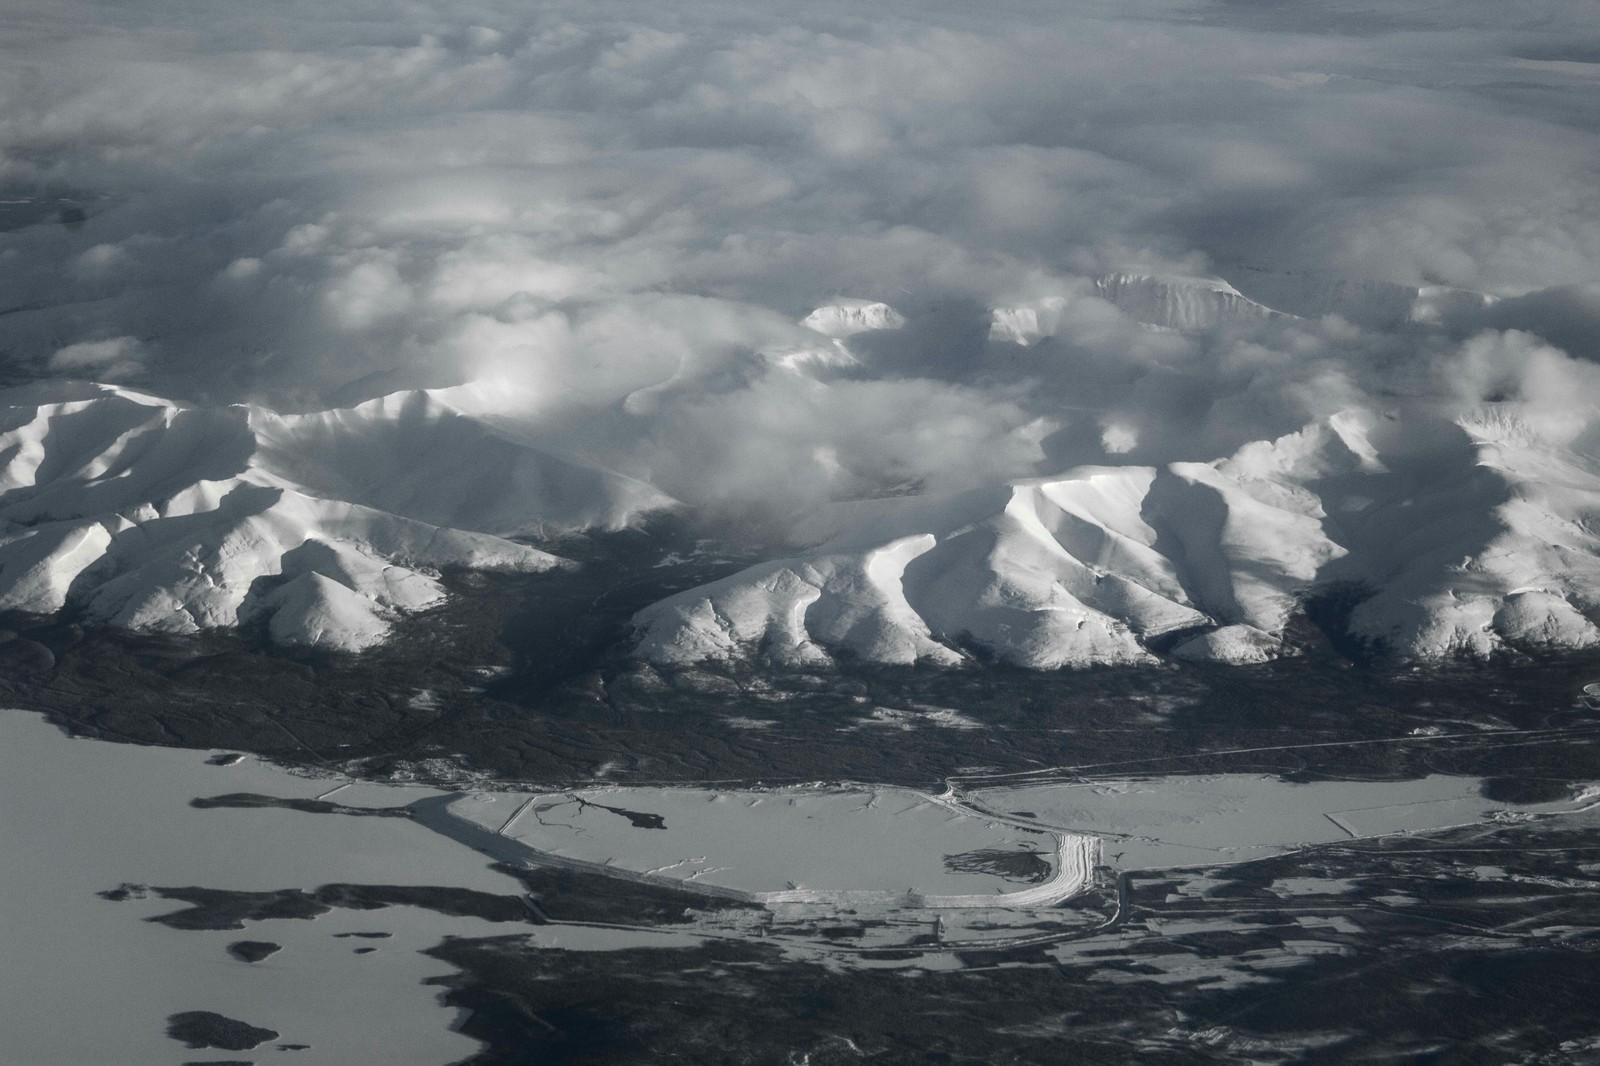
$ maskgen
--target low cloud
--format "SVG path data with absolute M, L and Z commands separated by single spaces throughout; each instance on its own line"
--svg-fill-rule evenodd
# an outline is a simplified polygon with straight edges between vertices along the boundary
M 133 377 L 143 371 L 142 346 L 136 338 L 128 335 L 96 341 L 86 341 L 64 346 L 51 356 L 48 363 L 49 369 L 64 376 L 87 378 L 115 382 Z

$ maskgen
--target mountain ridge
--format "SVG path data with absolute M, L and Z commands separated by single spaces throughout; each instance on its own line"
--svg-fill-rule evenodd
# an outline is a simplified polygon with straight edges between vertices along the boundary
M 400 451 L 369 425 L 386 400 L 320 416 L 281 416 L 256 408 L 194 409 L 114 386 L 75 383 L 53 387 L 31 386 L 0 395 L 0 608 L 49 614 L 71 605 L 93 622 L 174 634 L 263 622 L 275 643 L 357 651 L 382 641 L 398 615 L 425 609 L 444 599 L 437 570 L 448 567 L 533 572 L 567 564 L 553 555 L 506 538 L 531 526 L 531 512 L 471 522 L 441 506 L 418 507 L 402 492 L 367 503 L 325 491 L 342 469 L 345 482 L 376 473 L 376 480 L 417 456 Z M 418 393 L 397 403 L 451 428 L 455 454 L 426 439 L 418 446 L 436 451 L 435 464 L 470 460 L 484 441 L 498 442 L 500 463 L 489 467 L 494 476 L 531 471 L 525 482 L 538 486 L 552 468 L 579 479 L 579 470 L 518 444 Z M 598 498 L 626 483 L 597 470 L 590 475 Z M 297 468 L 323 470 L 325 484 L 299 482 L 286 475 Z M 363 448 L 391 451 L 389 466 L 375 465 Z M 340 422 L 347 437 L 372 438 L 338 449 Z M 609 521 L 620 521 L 620 511 L 600 508 Z
M 1384 455 L 1382 416 L 1348 411 L 1210 463 L 1082 468 L 938 501 L 884 501 L 867 520 L 848 521 L 807 550 L 661 601 L 636 615 L 637 656 L 664 664 L 753 657 L 817 664 L 843 652 L 874 661 L 957 663 L 977 649 L 1010 663 L 1034 669 L 1152 663 L 1162 656 L 1244 663 L 1296 652 L 1285 634 L 1309 601 L 1334 584 L 1374 590 L 1350 615 L 1349 637 L 1400 658 L 1484 657 L 1518 647 L 1581 648 L 1600 643 L 1600 542 L 1583 526 L 1584 515 L 1600 510 L 1600 470 L 1540 440 L 1512 417 L 1466 415 L 1445 434 L 1441 455 Z M 1410 462 L 1429 487 L 1396 476 L 1387 464 Z M 1186 630 L 1204 630 L 1159 653 L 1160 637 Z M 884 557 L 896 559 L 899 570 L 879 565 L 875 584 L 866 575 Z M 1401 536 L 1396 521 L 1429 533 Z

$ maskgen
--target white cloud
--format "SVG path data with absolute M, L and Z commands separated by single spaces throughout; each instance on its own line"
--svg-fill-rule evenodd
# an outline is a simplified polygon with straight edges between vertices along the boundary
M 1120 455 L 1133 451 L 1138 445 L 1138 433 L 1135 428 L 1122 423 L 1111 423 L 1104 428 L 1101 438 L 1103 448 L 1109 455 Z
M 133 376 L 142 370 L 142 344 L 133 336 L 122 336 L 103 340 L 78 342 L 61 348 L 52 355 L 49 361 L 50 369 L 68 377 L 85 377 L 108 381 L 118 381 Z
M 1543 409 L 1583 390 L 1600 318 L 1581 294 L 1600 281 L 1600 135 L 1586 115 L 1595 79 L 1571 44 L 1588 26 L 1580 0 L 1543 0 L 1537 25 L 1482 6 L 1389 4 L 1377 15 L 1325 5 L 1278 8 L 1147 5 L 1136 20 L 1118 7 L 747 5 L 735 19 L 713 4 L 412 5 L 403 24 L 371 19 L 347 0 L 279 8 L 221 3 L 197 12 L 41 2 L 0 46 L 0 182 L 24 195 L 71 194 L 86 220 L 0 232 L 0 346 L 20 367 L 127 378 L 190 398 L 308 404 L 331 395 L 490 376 L 516 385 L 523 431 L 657 480 L 674 495 L 733 508 L 1039 473 L 1069 462 L 1214 457 L 1246 440 L 1291 430 L 1307 412 L 1400 396 L 1479 403 L 1489 382 Z M 1237 276 L 1240 272 L 1460 287 L 1511 297 L 1498 312 L 1461 300 L 1407 323 L 1329 318 L 1306 280 L 1308 322 L 1267 317 L 1192 336 L 1150 329 L 1095 294 L 1090 278 L 1107 271 Z M 756 353 L 810 345 L 797 320 L 838 296 L 888 302 L 908 317 L 904 330 L 849 338 L 852 355 L 804 375 L 771 373 Z M 999 307 L 1017 327 L 992 333 Z

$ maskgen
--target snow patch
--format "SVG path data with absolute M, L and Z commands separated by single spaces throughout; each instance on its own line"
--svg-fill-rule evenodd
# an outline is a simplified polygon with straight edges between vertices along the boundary
M 907 323 L 902 314 L 886 303 L 855 299 L 841 299 L 817 308 L 801 320 L 801 325 L 831 338 L 843 339 L 861 332 L 899 329 Z
M 1209 661 L 1233 664 L 1245 664 L 1269 661 L 1283 653 L 1283 646 L 1280 640 L 1251 626 L 1240 624 L 1222 627 L 1179 644 L 1171 653 L 1174 658 L 1195 661 Z

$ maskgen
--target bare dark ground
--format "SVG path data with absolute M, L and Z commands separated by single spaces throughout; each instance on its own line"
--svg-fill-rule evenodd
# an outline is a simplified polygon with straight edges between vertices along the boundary
M 227 947 L 230 954 L 248 963 L 257 963 L 282 950 L 281 945 L 267 941 L 243 940 L 232 943 Z
M 190 1048 L 215 1048 L 232 1051 L 249 1050 L 277 1037 L 278 1033 L 272 1030 L 258 1027 L 208 1011 L 187 1011 L 172 1015 L 168 1020 L 167 1032 L 170 1037 Z

